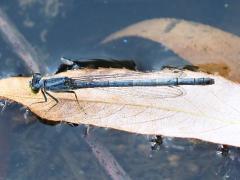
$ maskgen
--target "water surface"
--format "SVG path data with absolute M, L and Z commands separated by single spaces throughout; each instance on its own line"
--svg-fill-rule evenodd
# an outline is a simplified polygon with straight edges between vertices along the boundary
M 75 59 L 84 58 L 104 58 L 133 59 L 139 70 L 156 70 L 166 65 L 183 66 L 189 63 L 160 44 L 138 38 L 121 39 L 105 45 L 98 44 L 106 36 L 128 25 L 147 19 L 168 17 L 189 20 L 210 25 L 232 33 L 238 35 L 240 34 L 239 17 L 239 10 L 240 2 L 231 0 L 205 0 L 201 1 L 177 0 L 94 0 L 90 1 L 86 0 L 17 0 L 13 1 L 1 0 L 0 6 L 18 29 L 37 52 L 40 60 L 46 69 L 46 73 L 52 73 L 56 70 L 62 56 Z M 0 172 L 3 179 L 84 179 L 112 179 L 99 163 L 83 137 L 84 126 L 73 127 L 66 125 L 51 126 L 42 123 L 32 116 L 26 114 L 26 110 L 18 105 L 11 104 L 1 115 L 0 121 L 1 137 Z M 237 179 L 240 175 L 238 170 L 240 166 L 238 149 L 231 148 L 230 155 L 225 157 L 217 155 L 215 144 L 184 140 L 167 138 L 159 151 L 151 151 L 147 136 L 131 134 L 110 129 L 96 128 L 91 132 L 103 146 L 111 152 L 117 161 L 132 179 Z M 6 40 L 1 35 L 0 42 L 0 59 L 1 63 L 0 70 L 2 77 L 15 74 L 29 74 L 29 71 Z

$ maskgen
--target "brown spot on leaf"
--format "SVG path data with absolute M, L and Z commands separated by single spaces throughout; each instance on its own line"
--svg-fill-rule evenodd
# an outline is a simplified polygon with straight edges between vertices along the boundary
M 218 74 L 224 77 L 228 78 L 229 76 L 229 74 L 231 70 L 226 64 L 222 63 L 222 64 L 209 63 L 207 64 L 202 64 L 198 65 L 200 71 L 205 72 L 211 74 Z

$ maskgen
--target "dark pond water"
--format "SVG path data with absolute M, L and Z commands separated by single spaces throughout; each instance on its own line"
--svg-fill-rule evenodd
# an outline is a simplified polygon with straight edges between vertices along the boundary
M 107 0 L 34 0 L 1 0 L 0 5 L 14 25 L 34 48 L 37 51 L 39 62 L 45 69 L 45 73 L 53 73 L 59 65 L 61 56 L 75 59 L 86 58 L 104 58 L 133 59 L 140 70 L 155 70 L 167 65 L 183 66 L 189 63 L 170 51 L 166 51 L 162 45 L 139 38 L 122 39 L 103 45 L 98 44 L 106 36 L 128 25 L 144 20 L 155 18 L 169 17 L 189 20 L 210 25 L 232 33 L 238 35 L 240 34 L 239 18 L 240 14 L 240 1 L 226 0 L 204 0 L 200 1 L 192 0 Z M 0 116 L 0 148 L 0 179 L 8 179 L 12 180 L 21 179 L 25 180 L 37 179 L 113 179 L 97 159 L 93 152 L 94 148 L 88 145 L 89 140 L 83 138 L 84 126 L 73 127 L 66 125 L 50 126 L 40 122 L 19 105 L 10 104 Z M 112 155 L 127 174 L 124 178 L 128 176 L 132 179 L 240 179 L 240 166 L 238 149 L 231 148 L 229 156 L 216 155 L 216 145 L 200 142 L 166 138 L 159 151 L 151 151 L 148 137 L 102 128 L 96 128 L 90 133 L 96 138 L 96 142 L 102 144 Z M 29 74 L 29 71 L 2 33 L 0 39 L 0 73 L 2 77 L 19 74 Z M 167 59 L 171 58 L 170 65 Z M 111 156 L 106 156 L 109 161 Z

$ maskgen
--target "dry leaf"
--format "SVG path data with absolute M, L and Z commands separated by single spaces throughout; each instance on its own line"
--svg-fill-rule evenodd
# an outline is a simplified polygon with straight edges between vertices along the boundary
M 170 70 L 148 73 L 135 72 L 123 69 L 105 69 L 89 70 L 85 69 L 83 70 L 76 70 L 64 72 L 51 77 L 61 76 L 76 77 L 84 76 L 108 75 L 112 78 L 115 74 L 115 79 L 124 79 L 121 74 L 136 74 L 144 78 L 157 78 L 182 76 L 187 77 L 210 77 L 215 79 L 215 85 L 199 86 L 161 87 L 138 87 L 116 88 L 93 88 L 76 90 L 80 105 L 76 101 L 74 95 L 67 93 L 55 93 L 51 92 L 52 95 L 59 99 L 59 103 L 51 109 L 55 102 L 49 97 L 47 103 L 37 103 L 44 100 L 41 93 L 33 94 L 30 89 L 29 82 L 31 78 L 15 77 L 0 80 L 0 97 L 10 99 L 26 106 L 34 113 L 40 117 L 52 121 L 63 121 L 80 124 L 90 124 L 102 127 L 107 127 L 142 134 L 159 134 L 168 136 L 194 138 L 217 143 L 240 146 L 240 141 L 239 137 L 240 129 L 240 113 L 238 109 L 240 100 L 240 89 L 239 85 L 218 76 L 210 75 L 203 73 L 187 71 L 181 72 Z
M 237 36 L 232 34 L 210 26 L 199 23 L 177 19 L 164 18 L 162 19 L 155 19 L 143 21 L 129 26 L 110 35 L 103 40 L 102 43 L 106 43 L 114 40 L 118 38 L 129 36 L 136 36 L 148 39 L 162 44 L 173 51 L 180 56 L 188 61 L 194 65 L 199 66 L 201 70 L 205 70 L 209 72 L 216 72 L 213 67 L 222 67 L 216 71 L 219 73 L 232 80 L 240 82 L 240 70 L 239 72 L 240 64 L 240 38 Z

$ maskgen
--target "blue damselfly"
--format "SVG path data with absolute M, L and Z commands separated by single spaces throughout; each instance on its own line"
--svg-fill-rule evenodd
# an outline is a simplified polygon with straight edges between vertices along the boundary
M 136 78 L 137 74 L 134 75 L 134 79 L 131 75 L 132 74 L 108 75 L 84 76 L 74 78 L 72 77 L 56 77 L 47 79 L 43 79 L 40 73 L 35 73 L 32 78 L 30 84 L 31 90 L 35 93 L 41 91 L 44 97 L 45 102 L 47 102 L 47 95 L 57 102 L 54 106 L 58 103 L 58 99 L 49 93 L 49 91 L 53 92 L 62 93 L 73 93 L 78 102 L 77 96 L 74 90 L 85 88 L 105 88 L 120 87 L 118 88 L 134 87 L 139 86 L 137 87 L 164 86 L 171 87 L 175 86 L 196 85 L 210 85 L 214 84 L 214 79 L 206 77 L 200 78 L 181 78 L 177 77 L 165 78 L 160 78 L 144 79 Z M 125 79 L 121 79 L 122 76 Z

